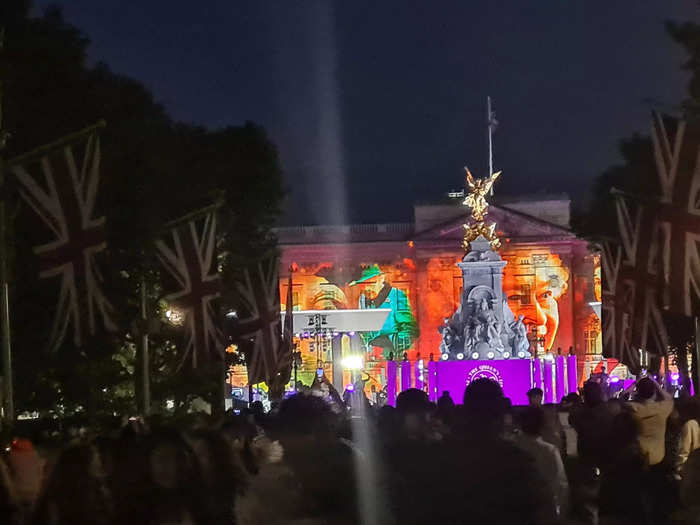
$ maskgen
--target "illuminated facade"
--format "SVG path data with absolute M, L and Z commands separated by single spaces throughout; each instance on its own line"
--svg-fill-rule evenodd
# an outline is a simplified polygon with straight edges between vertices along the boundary
M 393 311 L 379 333 L 339 334 L 334 343 L 337 352 L 366 352 L 365 369 L 373 386 L 378 389 L 384 385 L 384 363 L 391 353 L 399 360 L 405 352 L 409 360 L 439 358 L 441 337 L 437 327 L 458 308 L 462 279 L 457 263 L 465 255 L 461 245 L 467 211 L 456 202 L 415 206 L 415 223 L 295 227 L 278 229 L 282 258 L 280 269 L 280 298 L 287 298 L 288 270 L 294 263 L 298 269 L 293 276 L 293 297 L 295 310 L 313 310 L 388 307 Z M 489 210 L 489 218 L 497 223 L 503 259 L 507 261 L 504 271 L 504 291 L 514 315 L 523 314 L 531 337 L 531 352 L 541 355 L 545 351 L 568 353 L 570 348 L 579 356 L 579 377 L 584 377 L 601 359 L 600 323 L 590 303 L 599 300 L 600 274 L 598 259 L 588 250 L 586 242 L 576 237 L 569 229 L 569 199 L 563 196 L 513 200 L 495 199 Z M 304 363 L 298 377 L 308 385 L 317 369 L 317 353 L 310 340 L 299 339 Z M 323 365 L 332 368 L 329 357 Z

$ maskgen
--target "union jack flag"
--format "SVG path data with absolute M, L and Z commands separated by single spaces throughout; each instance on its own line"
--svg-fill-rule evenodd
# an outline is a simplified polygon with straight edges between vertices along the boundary
M 618 359 L 633 369 L 638 368 L 639 360 L 630 340 L 631 334 L 631 315 L 630 306 L 634 303 L 633 296 L 634 288 L 630 288 L 622 278 L 622 248 L 608 241 L 601 244 L 602 292 L 602 309 L 603 352 L 606 357 Z
M 178 309 L 184 326 L 185 339 L 182 363 L 191 358 L 192 367 L 196 368 L 200 362 L 212 359 L 222 359 L 224 349 L 223 340 L 214 303 L 221 293 L 221 284 L 216 255 L 216 214 L 212 211 L 201 217 L 192 219 L 173 227 L 166 237 L 156 241 L 156 246 L 158 258 L 177 284 L 177 290 L 164 298 Z
M 96 215 L 96 204 L 99 184 L 100 146 L 97 125 L 73 136 L 10 161 L 9 168 L 16 178 L 20 195 L 36 213 L 53 236 L 50 242 L 36 246 L 33 251 L 40 257 L 40 278 L 61 277 L 61 285 L 55 316 L 48 343 L 49 349 L 53 351 L 61 346 L 71 325 L 73 342 L 78 348 L 101 327 L 113 332 L 116 328 L 112 319 L 113 308 L 102 290 L 103 281 L 95 256 L 106 248 L 105 217 Z
M 616 247 L 606 245 L 602 259 L 604 278 L 604 339 L 608 344 L 603 346 L 606 356 L 618 359 L 636 372 L 640 366 L 639 350 L 658 355 L 665 355 L 669 340 L 660 305 L 660 296 L 658 287 L 659 221 L 653 208 L 625 198 L 622 194 L 616 193 L 616 201 L 620 246 Z
M 240 317 L 235 336 L 239 338 L 252 340 L 252 347 L 246 354 L 248 378 L 249 384 L 256 384 L 260 382 L 269 382 L 277 375 L 285 349 L 282 344 L 281 331 L 281 317 L 277 257 L 268 257 L 243 270 L 242 277 L 236 284 L 236 289 L 246 314 Z
M 663 269 L 664 304 L 671 312 L 688 316 L 694 316 L 700 314 L 700 129 L 696 126 L 687 125 L 685 121 L 653 113 L 652 137 L 658 177 L 661 188 L 661 203 L 659 212 L 658 253 L 662 255 L 660 265 Z

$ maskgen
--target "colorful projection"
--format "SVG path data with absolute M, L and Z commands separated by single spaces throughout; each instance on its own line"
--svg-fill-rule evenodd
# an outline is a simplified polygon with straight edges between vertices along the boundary
M 399 360 L 405 352 L 409 360 L 438 358 L 441 338 L 437 328 L 456 311 L 462 289 L 461 273 L 456 265 L 463 253 L 455 252 L 417 258 L 376 259 L 342 262 L 320 262 L 312 264 L 299 264 L 293 276 L 293 297 L 295 310 L 331 310 L 366 308 L 390 308 L 392 312 L 379 332 L 346 335 L 342 342 L 342 354 L 366 350 L 365 371 L 371 374 L 373 383 L 379 387 L 384 381 L 381 363 L 392 353 Z M 599 351 L 599 322 L 588 302 L 595 300 L 600 266 L 589 256 L 585 256 L 574 271 L 571 255 L 556 253 L 556 247 L 528 245 L 523 247 L 505 246 L 500 253 L 507 262 L 503 275 L 504 292 L 514 316 L 523 315 L 534 350 L 538 352 L 564 350 L 572 346 L 583 354 Z M 306 339 L 301 345 L 304 362 L 300 376 L 305 383 L 313 379 L 316 367 L 316 354 Z M 280 296 L 283 302 L 287 296 L 287 276 L 283 273 L 280 279 Z
M 331 263 L 324 263 L 307 266 L 300 266 L 294 277 L 293 288 L 294 308 L 306 310 L 325 310 L 387 308 L 393 310 L 380 331 L 360 334 L 366 346 L 380 348 L 385 359 L 391 353 L 397 356 L 411 348 L 419 332 L 415 314 L 411 306 L 411 288 L 415 267 L 409 259 L 392 264 L 364 263 L 347 266 L 336 266 Z M 281 297 L 286 297 L 286 279 L 280 279 Z
M 561 322 L 561 303 L 568 300 L 568 294 L 570 271 L 562 262 L 559 255 L 546 250 L 534 252 L 520 251 L 502 253 L 502 257 L 509 262 L 504 271 L 504 291 L 511 309 L 516 316 L 523 315 L 525 324 L 533 328 L 533 335 L 538 339 L 541 346 L 545 351 L 561 346 L 570 346 L 572 337 L 570 326 L 563 326 Z M 561 337 L 557 337 L 561 331 Z

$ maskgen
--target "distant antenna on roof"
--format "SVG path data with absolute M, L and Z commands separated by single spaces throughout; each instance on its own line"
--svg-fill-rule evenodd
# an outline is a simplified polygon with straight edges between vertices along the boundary
M 490 177 L 494 174 L 493 165 L 493 133 L 497 127 L 498 123 L 495 117 L 495 113 L 492 109 L 491 98 L 489 95 L 487 98 L 487 115 L 488 131 L 489 163 L 489 172 L 488 176 Z M 493 195 L 493 186 L 491 189 L 490 195 Z

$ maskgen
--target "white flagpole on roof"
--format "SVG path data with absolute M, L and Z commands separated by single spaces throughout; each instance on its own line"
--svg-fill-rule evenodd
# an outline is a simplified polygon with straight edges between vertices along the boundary
M 491 102 L 491 98 L 489 95 L 487 98 L 487 113 L 488 133 L 489 161 L 489 168 L 488 177 L 494 174 L 493 165 L 493 132 L 498 123 L 495 119 L 495 115 L 492 109 Z M 490 191 L 491 197 L 494 191 L 492 186 Z

